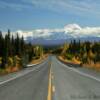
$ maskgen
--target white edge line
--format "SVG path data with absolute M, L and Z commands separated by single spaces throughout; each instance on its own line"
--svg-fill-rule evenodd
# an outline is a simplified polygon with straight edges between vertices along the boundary
M 95 80 L 99 82 L 100 82 L 100 79 L 90 75 L 82 72 L 74 68 L 69 67 L 66 65 L 57 60 L 59 64 L 63 65 L 63 67 L 67 68 L 81 75 Z
M 26 75 L 33 71 L 35 71 L 35 70 L 40 68 L 40 67 L 46 63 L 47 62 L 45 62 L 41 64 L 40 62 L 41 66 L 37 67 L 36 67 L 32 70 L 25 72 L 22 74 L 18 74 L 17 76 L 4 81 L 0 82 L 0 85 L 2 85 L 9 82 L 18 78 Z M 35 65 L 36 65 L 36 64 L 35 63 Z
M 38 64 L 31 64 L 25 65 L 28 67 L 34 66 L 39 64 L 41 63 L 36 63 Z
M 44 62 L 49 58 L 47 56 L 47 59 L 45 59 L 38 63 L 34 64 L 28 64 L 25 66 L 29 67 L 33 66 L 38 65 Z

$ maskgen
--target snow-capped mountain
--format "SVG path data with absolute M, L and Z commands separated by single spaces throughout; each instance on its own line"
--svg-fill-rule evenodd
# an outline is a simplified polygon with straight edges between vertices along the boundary
M 51 41 L 52 43 L 53 45 L 53 43 L 58 41 L 58 44 L 60 40 L 60 43 L 63 39 L 64 40 L 63 43 L 65 40 L 69 41 L 67 40 L 74 39 L 89 40 L 93 41 L 95 40 L 99 40 L 100 42 L 100 27 L 81 27 L 77 24 L 69 24 L 64 27 L 65 28 L 59 29 L 38 29 L 31 31 L 25 31 L 19 30 L 15 32 L 11 33 L 14 34 L 16 37 L 16 33 L 18 33 L 20 37 L 23 36 L 24 36 L 25 40 L 28 41 L 32 42 L 32 44 L 34 40 L 34 43 L 39 43 L 37 44 L 42 43 L 42 45 L 45 41 L 47 43 Z M 44 41 L 43 43 L 41 42 Z

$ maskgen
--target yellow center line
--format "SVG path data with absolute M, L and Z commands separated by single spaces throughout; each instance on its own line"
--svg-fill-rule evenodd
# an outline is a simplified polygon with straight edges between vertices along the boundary
M 54 78 L 53 74 L 51 77 L 52 81 Z
M 49 82 L 48 89 L 48 93 L 47 100 L 51 100 L 52 98 L 52 92 L 51 94 L 52 89 L 51 76 L 51 70 L 50 68 L 49 78 Z
M 55 90 L 55 86 L 52 86 L 52 91 L 54 94 Z

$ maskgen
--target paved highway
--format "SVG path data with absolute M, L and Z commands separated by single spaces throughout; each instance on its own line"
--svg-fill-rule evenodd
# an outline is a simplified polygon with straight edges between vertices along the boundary
M 50 68 L 49 59 L 47 60 L 43 63 L 32 67 L 33 68 L 27 68 L 23 71 L 16 73 L 16 75 L 14 74 L 8 76 L 10 77 L 6 77 L 6 76 L 2 78 L 3 82 L 1 80 L 0 84 L 1 82 L 0 87 L 0 100 L 47 100 L 48 88 L 49 71 Z
M 54 57 L 52 59 L 52 65 L 51 69 L 52 75 L 52 79 L 53 95 L 53 100 L 100 100 L 100 78 L 97 78 L 93 76 L 90 75 L 92 74 L 88 74 L 87 71 L 82 70 L 82 68 L 78 70 L 78 67 L 77 69 L 68 67 L 68 66 L 63 64 L 60 62 Z
M 100 80 L 99 76 L 100 74 L 95 73 L 92 71 L 86 70 L 82 68 L 76 68 L 65 65 L 57 60 L 56 57 L 52 56 L 50 56 L 47 60 L 40 64 L 29 68 L 27 68 L 19 72 L 7 75 L 7 76 L 0 77 L 0 100 L 52 100 L 50 99 L 55 100 L 100 100 Z

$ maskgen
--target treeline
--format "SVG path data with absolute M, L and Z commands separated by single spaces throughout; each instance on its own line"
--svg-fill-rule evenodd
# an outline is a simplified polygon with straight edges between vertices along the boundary
M 9 66 L 12 67 L 18 66 L 21 67 L 25 66 L 26 64 L 34 58 L 36 57 L 37 58 L 41 56 L 42 56 L 43 52 L 43 48 L 40 46 L 34 46 L 30 43 L 26 43 L 24 40 L 24 37 L 23 36 L 21 37 L 20 38 L 18 32 L 15 37 L 15 34 L 14 36 L 12 35 L 11 34 L 10 30 L 8 30 L 8 32 L 4 37 L 1 31 L 0 32 L 0 68 L 3 69 L 4 69 Z
M 74 40 L 72 41 L 70 41 L 72 42 L 68 44 L 66 43 L 64 44 L 62 54 L 63 57 L 68 59 L 71 60 L 74 58 L 79 61 L 81 61 L 82 64 L 87 63 L 89 64 L 94 63 L 100 63 L 100 42 L 88 42 L 90 41 L 82 42 Z

